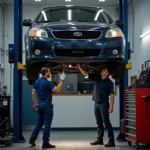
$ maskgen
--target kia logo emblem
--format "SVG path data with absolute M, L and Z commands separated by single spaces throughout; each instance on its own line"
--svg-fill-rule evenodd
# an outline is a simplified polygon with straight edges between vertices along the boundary
M 81 37 L 82 36 L 82 32 L 74 32 L 73 35 L 77 37 Z

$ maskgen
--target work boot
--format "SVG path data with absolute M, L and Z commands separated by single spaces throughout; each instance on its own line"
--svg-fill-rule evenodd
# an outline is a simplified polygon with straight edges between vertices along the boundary
M 36 146 L 35 141 L 31 141 L 30 139 L 29 144 L 31 144 L 32 147 L 35 147 Z
M 53 145 L 52 145 L 48 143 L 49 144 L 44 144 L 43 143 L 42 148 L 55 148 L 57 146 Z
M 115 147 L 115 143 L 113 139 L 112 142 L 110 139 L 108 143 L 103 146 L 108 147 Z
M 94 145 L 103 145 L 103 139 L 97 139 L 97 140 L 89 144 Z

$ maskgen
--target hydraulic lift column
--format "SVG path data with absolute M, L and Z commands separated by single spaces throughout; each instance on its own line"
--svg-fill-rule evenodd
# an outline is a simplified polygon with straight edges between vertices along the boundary
M 22 71 L 20 70 L 18 70 L 18 62 L 21 62 L 22 64 L 22 0 L 14 0 L 14 47 L 13 45 L 14 53 L 14 80 L 13 94 L 14 92 L 13 101 L 13 128 L 14 136 L 16 137 L 16 141 L 19 142 L 24 142 L 25 140 L 23 136 L 22 135 Z
M 125 36 L 126 40 L 125 56 L 125 60 L 127 65 L 128 63 L 128 55 L 129 49 L 128 34 L 128 0 L 118 0 L 119 6 L 119 19 L 124 21 L 125 23 L 125 25 L 122 30 Z M 117 136 L 117 141 L 123 141 L 125 140 L 125 136 L 121 133 L 121 120 L 124 119 L 124 91 L 125 89 L 128 85 L 128 70 L 126 69 L 125 75 L 123 79 L 120 81 L 119 92 L 120 96 L 119 94 L 120 106 L 120 132 L 118 138 Z

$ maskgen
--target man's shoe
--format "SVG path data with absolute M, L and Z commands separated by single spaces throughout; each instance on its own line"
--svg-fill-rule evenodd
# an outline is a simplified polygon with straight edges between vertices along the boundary
M 103 140 L 101 139 L 102 140 L 98 139 L 97 140 L 89 144 L 94 145 L 103 145 Z
M 32 147 L 35 147 L 36 146 L 35 142 L 30 140 L 29 143 L 29 145 L 30 143 Z
M 115 147 L 115 142 L 113 141 L 109 141 L 108 143 L 103 146 L 107 147 Z
M 57 146 L 53 145 L 52 145 L 48 143 L 49 144 L 44 145 L 43 143 L 42 148 L 55 148 Z

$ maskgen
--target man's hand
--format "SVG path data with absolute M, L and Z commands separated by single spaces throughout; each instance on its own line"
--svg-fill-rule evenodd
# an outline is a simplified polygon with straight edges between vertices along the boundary
M 81 67 L 80 64 L 77 64 L 76 67 L 79 68 Z
M 61 75 L 60 73 L 60 80 L 63 80 L 61 81 L 65 80 L 66 76 L 64 70 L 63 71 Z
M 76 66 L 83 75 L 88 77 L 89 73 L 88 75 L 88 71 L 87 73 L 86 71 L 82 69 L 80 64 L 77 64 Z
M 52 74 L 50 68 L 48 69 L 50 70 L 49 74 L 50 78 L 49 76 L 48 81 L 51 81 L 52 83 Z
M 110 104 L 109 113 L 112 113 L 114 110 L 114 94 L 113 92 L 110 96 Z
M 50 69 L 49 67 L 50 73 L 51 74 L 52 74 Z
M 38 104 L 36 104 L 38 103 L 34 104 L 34 106 L 33 106 L 35 110 L 38 110 Z
M 110 105 L 109 112 L 110 113 L 112 113 L 114 110 L 115 109 L 111 106 Z

